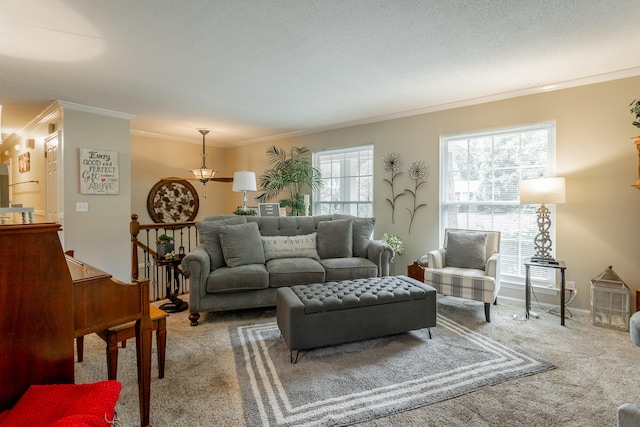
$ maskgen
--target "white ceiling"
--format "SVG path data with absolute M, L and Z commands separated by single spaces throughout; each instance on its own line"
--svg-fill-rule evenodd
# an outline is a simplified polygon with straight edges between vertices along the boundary
M 233 144 L 345 126 L 523 94 L 640 74 L 640 0 L 304 0 L 0 0 L 0 79 L 1 129 L 4 136 L 17 132 L 55 99 L 133 115 L 131 130 L 198 143 L 202 139 L 196 128 L 211 128 L 206 142 L 215 145 Z M 640 96 L 640 90 L 628 96 L 630 101 Z

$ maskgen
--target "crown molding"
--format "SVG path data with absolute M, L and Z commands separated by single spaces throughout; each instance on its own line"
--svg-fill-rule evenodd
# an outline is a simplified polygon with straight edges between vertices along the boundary
M 91 113 L 94 114 L 112 117 L 127 120 L 133 120 L 136 116 L 130 114 L 94 107 L 74 103 L 60 100 L 55 101 L 60 104 L 63 108 L 73 110 Z
M 4 138 L 4 142 L 8 142 L 12 143 L 14 139 L 18 138 L 20 136 L 28 133 L 37 127 L 50 120 L 50 117 L 62 109 L 68 109 L 117 118 L 131 121 L 136 115 L 132 115 L 113 111 L 59 100 L 57 100 L 48 105 L 41 113 L 36 116 L 18 131 Z
M 242 141 L 230 144 L 227 146 L 238 146 L 316 133 L 363 125 L 419 115 L 476 105 L 525 96 L 532 95 L 610 81 L 633 77 L 640 76 L 640 66 L 623 70 L 595 75 L 577 79 L 512 91 L 505 92 L 443 104 L 436 105 L 384 115 L 371 117 L 354 121 L 344 122 L 322 127 L 297 131 Z
M 196 144 L 202 144 L 202 139 L 200 138 L 196 140 L 188 138 L 155 133 L 131 129 L 130 134 L 135 135 L 148 138 L 161 139 L 165 140 L 189 143 Z M 211 138 L 206 141 L 206 146 L 210 146 L 218 148 L 226 148 L 230 146 L 229 144 L 225 144 L 217 143 L 214 140 L 212 143 Z M 215 136 L 216 132 L 212 130 L 211 135 Z
M 351 121 L 338 123 L 326 126 L 301 130 L 245 140 L 226 144 L 206 143 L 210 145 L 225 148 L 242 146 L 328 131 L 380 122 L 430 113 L 476 105 L 525 96 L 555 91 L 593 84 L 633 77 L 640 76 L 640 66 L 628 69 L 594 75 L 576 79 L 517 90 L 493 94 L 454 102 L 446 103 L 395 113 Z M 183 138 L 132 130 L 132 134 L 161 139 L 194 143 L 194 141 Z

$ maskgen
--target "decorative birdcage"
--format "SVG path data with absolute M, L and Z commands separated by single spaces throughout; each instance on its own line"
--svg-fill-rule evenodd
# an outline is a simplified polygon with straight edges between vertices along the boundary
M 591 280 L 591 317 L 593 325 L 614 329 L 628 331 L 629 329 L 629 289 L 617 274 L 613 270 L 611 265 L 606 270 Z

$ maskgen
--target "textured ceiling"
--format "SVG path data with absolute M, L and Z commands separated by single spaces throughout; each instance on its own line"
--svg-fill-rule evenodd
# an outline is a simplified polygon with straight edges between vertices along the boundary
M 134 0 L 0 0 L 0 98 L 3 136 L 17 132 L 55 99 L 135 115 L 130 127 L 135 131 L 198 142 L 200 126 L 213 130 L 206 142 L 223 145 L 265 139 L 281 135 L 321 130 L 528 93 L 640 74 L 640 4 L 638 0 L 544 0 L 530 1 L 500 0 L 309 0 Z

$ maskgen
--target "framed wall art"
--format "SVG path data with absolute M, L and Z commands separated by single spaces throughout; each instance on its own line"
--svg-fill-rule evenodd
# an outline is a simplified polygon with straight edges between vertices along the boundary
M 100 195 L 119 194 L 119 182 L 118 153 L 114 151 L 80 148 L 80 190 L 81 194 L 93 194 Z
M 259 203 L 258 208 L 259 216 L 264 217 L 280 217 L 279 203 Z
M 148 195 L 147 202 L 147 210 L 152 220 L 156 223 L 169 223 L 193 221 L 198 213 L 199 207 L 199 199 L 196 191 L 192 184 L 184 180 L 171 181 L 165 180 L 161 180 L 153 186 Z
M 30 154 L 31 153 L 27 152 L 18 156 L 19 166 L 19 172 L 21 173 L 28 172 L 30 169 Z

